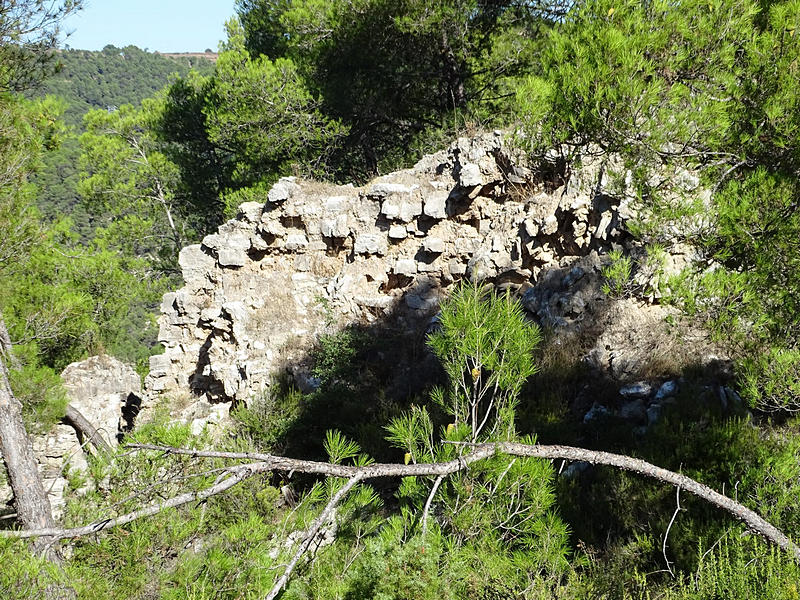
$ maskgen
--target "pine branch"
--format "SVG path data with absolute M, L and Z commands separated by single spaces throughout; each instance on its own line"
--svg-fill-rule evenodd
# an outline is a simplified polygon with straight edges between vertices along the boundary
M 339 490 L 334 495 L 306 533 L 292 559 L 286 567 L 284 572 L 272 588 L 266 598 L 266 600 L 274 600 L 288 582 L 291 575 L 299 561 L 308 549 L 322 527 L 333 518 L 335 509 L 338 505 L 355 485 L 363 478 L 361 475 L 355 475 Z

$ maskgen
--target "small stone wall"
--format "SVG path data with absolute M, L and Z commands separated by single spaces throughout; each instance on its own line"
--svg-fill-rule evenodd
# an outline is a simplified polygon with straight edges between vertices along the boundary
M 586 163 L 565 182 L 539 182 L 529 170 L 514 163 L 499 132 L 459 140 L 446 150 L 425 157 L 411 169 L 384 176 L 363 187 L 335 186 L 284 178 L 270 190 L 264 202 L 242 204 L 237 217 L 198 244 L 184 248 L 179 257 L 186 286 L 162 299 L 159 337 L 166 352 L 152 358 L 146 388 L 154 394 L 203 396 L 210 403 L 245 400 L 263 392 L 277 368 L 299 361 L 318 334 L 355 322 L 371 322 L 391 314 L 410 321 L 427 319 L 435 313 L 443 292 L 458 279 L 487 280 L 521 294 L 554 269 L 570 269 L 580 260 L 583 272 L 597 274 L 601 254 L 625 239 L 626 202 L 608 192 L 601 165 Z M 580 317 L 578 309 L 557 318 L 568 322 Z M 575 307 L 590 300 L 573 297 Z

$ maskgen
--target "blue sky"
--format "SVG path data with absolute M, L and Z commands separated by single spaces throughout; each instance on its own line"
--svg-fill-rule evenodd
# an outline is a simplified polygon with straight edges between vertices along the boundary
M 209 48 L 216 51 L 219 41 L 225 38 L 223 23 L 234 14 L 234 0 L 85 0 L 85 8 L 64 22 L 63 27 L 64 32 L 74 32 L 61 43 L 76 49 L 99 50 L 109 43 L 119 47 L 134 45 L 151 51 L 172 52 L 197 52 Z

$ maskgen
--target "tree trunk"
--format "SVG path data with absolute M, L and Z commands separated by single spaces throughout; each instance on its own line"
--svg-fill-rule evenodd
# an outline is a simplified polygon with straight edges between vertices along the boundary
M 0 350 L 0 450 L 8 472 L 10 484 L 14 494 L 17 517 L 23 527 L 27 529 L 49 528 L 54 526 L 50 504 L 41 479 L 31 443 L 26 431 L 22 417 L 22 405 L 14 396 L 10 387 L 6 362 L 11 357 L 11 349 L 4 341 Z M 55 558 L 55 552 L 52 548 L 53 539 L 47 538 L 34 543 L 35 550 L 47 553 L 49 557 Z M 0 314 L 0 340 L 8 340 L 8 334 L 4 322 Z
M 464 108 L 467 103 L 467 99 L 464 82 L 459 63 L 449 41 L 445 28 L 443 27 L 441 32 L 440 45 L 440 49 L 443 63 L 442 67 L 443 71 L 443 76 L 450 97 L 444 100 L 453 104 L 448 108 Z

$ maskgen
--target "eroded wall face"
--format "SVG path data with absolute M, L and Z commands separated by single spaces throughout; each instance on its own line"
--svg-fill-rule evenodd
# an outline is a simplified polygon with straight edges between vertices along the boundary
M 581 319 L 600 287 L 586 284 L 596 280 L 603 252 L 626 239 L 623 224 L 629 213 L 625 193 L 611 194 L 601 165 L 586 163 L 565 181 L 537 181 L 531 172 L 514 163 L 498 132 L 458 141 L 448 149 L 423 158 L 415 167 L 379 178 L 365 187 L 335 186 L 286 178 L 276 183 L 262 203 L 245 203 L 237 216 L 200 244 L 184 248 L 179 257 L 186 285 L 163 299 L 159 338 L 167 350 L 152 359 L 146 386 L 151 394 L 190 394 L 211 403 L 245 400 L 263 392 L 274 372 L 290 364 L 302 376 L 302 357 L 317 335 L 356 322 L 371 322 L 388 316 L 412 323 L 424 322 L 436 313 L 440 297 L 459 279 L 487 280 L 518 293 L 536 318 L 550 326 L 567 326 Z M 573 288 L 566 299 L 562 291 Z

